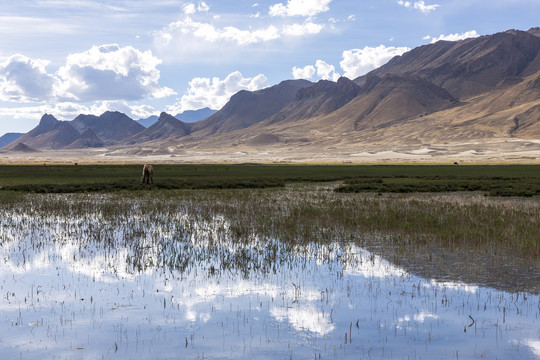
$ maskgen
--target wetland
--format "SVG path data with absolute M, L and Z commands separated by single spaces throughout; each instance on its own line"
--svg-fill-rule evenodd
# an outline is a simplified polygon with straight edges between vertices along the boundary
M 363 182 L 367 184 L 395 183 L 440 181 L 441 171 L 423 167 L 420 177 L 403 177 L 404 169 L 352 168 L 326 173 L 306 168 L 280 173 L 281 168 L 263 168 L 267 176 L 222 176 L 224 169 L 195 165 L 182 174 L 200 186 L 159 186 L 160 166 L 156 166 L 156 186 L 137 188 L 114 187 L 131 168 L 122 167 L 117 178 L 62 177 L 63 181 L 24 176 L 25 181 L 5 180 L 0 195 L 0 252 L 2 263 L 0 281 L 0 351 L 6 358 L 105 359 L 241 358 L 406 359 L 540 358 L 540 236 L 540 199 L 530 191 L 519 196 L 497 196 L 488 189 L 469 191 L 388 191 L 336 190 Z M 510 185 L 533 188 L 537 168 L 518 167 L 511 176 L 498 176 L 489 166 L 479 175 L 487 182 Z M 462 173 L 444 181 L 474 181 L 475 175 Z M 59 167 L 54 174 L 64 171 L 89 171 L 83 167 Z M 184 184 L 184 179 L 175 178 L 171 167 L 168 184 Z M 238 172 L 256 165 L 244 165 L 226 171 Z M 42 171 L 41 166 L 25 168 L 23 172 Z M 62 192 L 50 184 L 59 184 L 72 191 Z

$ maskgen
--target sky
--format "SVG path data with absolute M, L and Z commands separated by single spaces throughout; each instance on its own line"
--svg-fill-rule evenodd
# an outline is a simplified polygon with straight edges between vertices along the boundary
M 184 111 L 208 107 L 218 110 L 239 90 L 256 91 L 288 79 L 335 80 L 342 76 L 354 79 L 383 64 L 393 57 L 416 47 L 440 40 L 455 40 L 491 34 L 511 29 L 526 30 L 540 25 L 540 0 L 282 0 L 152 0 L 0 0 L 0 135 L 9 132 L 27 132 L 37 125 L 42 115 L 48 112 L 60 120 L 71 120 L 81 113 L 99 115 L 106 111 L 121 111 L 135 120 L 164 112 L 175 115 Z

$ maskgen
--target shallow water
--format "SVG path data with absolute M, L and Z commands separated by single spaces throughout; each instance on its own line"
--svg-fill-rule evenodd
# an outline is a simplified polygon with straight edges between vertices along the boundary
M 34 359 L 40 357 L 59 359 L 139 358 L 156 359 L 187 358 L 234 358 L 281 359 L 285 358 L 458 359 L 476 358 L 523 359 L 540 358 L 540 299 L 538 295 L 504 292 L 485 287 L 420 278 L 353 244 L 308 245 L 292 247 L 275 240 L 253 237 L 249 242 L 233 243 L 228 236 L 229 226 L 224 218 L 201 219 L 182 214 L 166 214 L 148 219 L 136 217 L 109 219 L 99 213 L 68 216 L 18 212 L 0 215 L 0 253 L 2 264 L 0 272 L 0 353 L 4 359 Z

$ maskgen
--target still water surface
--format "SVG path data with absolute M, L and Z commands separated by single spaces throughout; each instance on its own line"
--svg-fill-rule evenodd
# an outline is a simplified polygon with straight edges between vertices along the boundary
M 538 294 L 510 293 L 475 285 L 437 281 L 416 276 L 353 244 L 339 244 L 288 246 L 276 240 L 253 237 L 249 242 L 233 243 L 228 236 L 228 223 L 224 218 L 194 219 L 186 214 L 165 215 L 149 224 L 138 218 L 108 220 L 98 213 L 82 216 L 59 216 L 27 213 L 3 214 L 0 223 L 0 253 L 2 264 L 0 272 L 0 353 L 2 359 L 127 359 L 228 358 L 285 359 L 475 359 L 540 359 L 540 300 Z

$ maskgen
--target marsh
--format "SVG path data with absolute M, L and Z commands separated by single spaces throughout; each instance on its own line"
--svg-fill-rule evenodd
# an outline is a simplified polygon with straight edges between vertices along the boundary
M 45 355 L 60 358 L 253 358 L 489 358 L 540 358 L 539 320 L 538 257 L 532 251 L 538 243 L 505 246 L 504 238 L 477 235 L 504 220 L 507 236 L 522 236 L 538 221 L 539 199 L 495 199 L 476 194 L 403 195 L 343 194 L 332 191 L 336 184 L 298 185 L 275 189 L 196 190 L 75 194 L 2 194 L 0 211 L 2 317 L 0 351 L 10 358 L 32 358 Z M 458 220 L 481 224 L 460 234 L 476 241 L 447 242 L 454 235 L 434 234 L 433 229 L 442 229 Z M 416 222 L 427 225 L 416 230 Z M 499 275 L 489 277 L 495 268 Z M 430 219 L 438 223 L 430 228 Z

